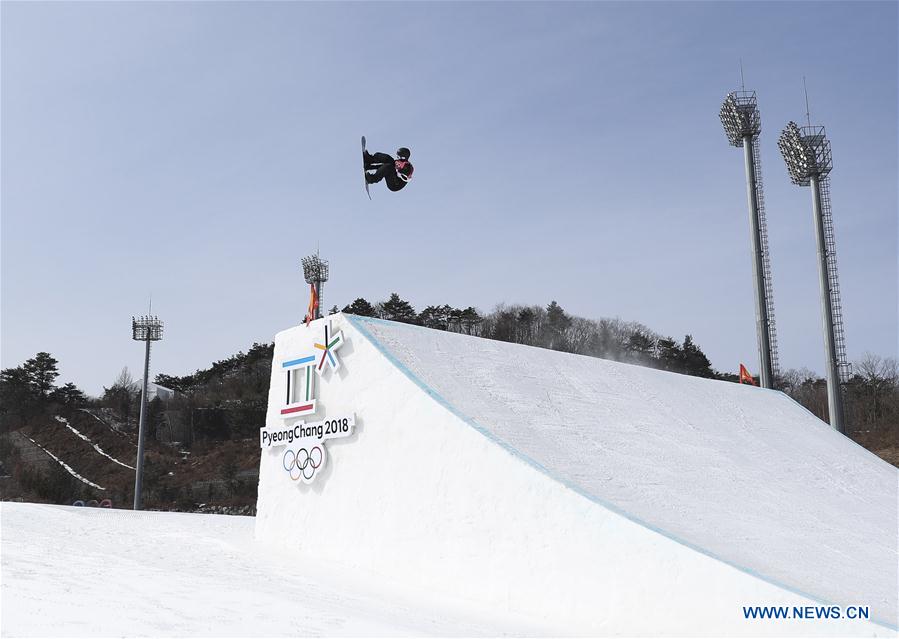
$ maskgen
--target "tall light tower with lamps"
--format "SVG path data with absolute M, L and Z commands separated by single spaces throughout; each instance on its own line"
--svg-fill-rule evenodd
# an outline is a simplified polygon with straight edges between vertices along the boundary
M 133 341 L 145 341 L 145 361 L 139 422 L 138 443 L 133 510 L 141 510 L 143 462 L 144 458 L 144 448 L 147 408 L 148 380 L 151 342 L 162 340 L 163 324 L 156 316 L 147 315 L 132 319 L 132 325 Z
M 324 283 L 329 279 L 329 264 L 327 260 L 322 260 L 317 252 L 316 254 L 302 258 L 301 262 L 303 269 L 305 281 L 315 288 L 316 295 L 318 302 L 314 311 L 315 315 L 312 319 L 318 319 L 322 317 L 321 308 L 323 308 L 323 291 Z
M 779 372 L 776 331 L 774 316 L 773 291 L 762 180 L 758 137 L 761 130 L 761 121 L 755 92 L 742 90 L 729 93 L 720 110 L 719 116 L 731 146 L 743 147 L 750 223 L 750 231 L 757 333 L 760 367 L 759 371 L 760 385 L 765 388 L 773 388 Z
M 829 418 L 831 426 L 841 433 L 845 434 L 842 384 L 848 380 L 849 366 L 846 357 L 831 205 L 829 175 L 833 167 L 831 148 L 823 126 L 812 126 L 808 116 L 808 126 L 800 127 L 794 122 L 789 122 L 781 134 L 778 144 L 787 166 L 792 184 L 811 187 L 813 220 L 815 229 L 826 364 Z

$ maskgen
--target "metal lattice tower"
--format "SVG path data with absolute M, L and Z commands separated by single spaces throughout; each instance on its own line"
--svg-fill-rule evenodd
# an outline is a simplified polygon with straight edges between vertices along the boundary
M 846 356 L 846 352 L 837 261 L 830 194 L 830 176 L 820 179 L 819 186 L 821 193 L 821 204 L 827 264 L 828 284 L 830 291 L 832 318 L 834 329 L 835 349 L 839 378 L 842 385 L 849 381 L 851 373 L 851 367 Z
M 772 273 L 768 243 L 768 235 L 762 177 L 761 162 L 758 137 L 753 139 L 753 157 L 755 165 L 755 171 L 757 198 L 759 214 L 759 228 L 761 251 L 763 261 L 764 283 L 767 312 L 770 357 L 771 363 L 771 369 L 773 380 L 777 380 L 780 375 L 779 361 L 773 291 Z
M 315 311 L 316 315 L 313 319 L 317 319 L 322 317 L 321 308 L 323 308 L 323 293 L 324 283 L 329 279 L 329 265 L 327 260 L 322 260 L 317 252 L 316 254 L 302 258 L 301 262 L 303 267 L 305 282 L 316 287 L 315 288 L 318 300 L 318 309 Z
M 773 388 L 779 372 L 776 326 L 774 316 L 773 287 L 772 278 L 758 136 L 761 130 L 761 120 L 755 93 L 743 90 L 729 93 L 721 108 L 719 115 L 730 145 L 744 149 L 750 222 L 757 332 L 760 366 L 760 382 L 762 387 Z
M 811 186 L 816 237 L 826 360 L 826 371 L 828 390 L 828 405 L 831 425 L 841 433 L 845 433 L 842 386 L 848 379 L 850 372 L 846 354 L 832 215 L 829 174 L 833 168 L 831 148 L 823 126 L 812 126 L 800 127 L 791 120 L 782 132 L 778 144 L 785 161 L 792 182 L 798 186 Z
M 139 422 L 138 443 L 133 510 L 141 510 L 145 428 L 145 424 L 147 412 L 148 377 L 150 358 L 151 342 L 162 340 L 163 324 L 156 316 L 147 315 L 138 318 L 132 317 L 132 331 L 133 341 L 145 341 L 145 361 Z

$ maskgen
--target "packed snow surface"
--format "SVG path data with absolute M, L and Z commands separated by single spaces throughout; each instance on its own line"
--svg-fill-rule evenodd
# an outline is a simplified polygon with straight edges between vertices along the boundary
M 113 636 L 380 636 L 544 634 L 544 628 L 483 611 L 467 602 L 432 599 L 382 580 L 376 583 L 315 560 L 277 553 L 253 542 L 253 517 L 147 512 L 1 502 L 0 509 L 2 588 L 0 600 L 0 635 L 27 637 L 67 636 L 88 637 Z
M 677 541 L 749 573 L 824 602 L 871 605 L 873 616 L 894 628 L 897 623 L 897 555 L 899 476 L 897 469 L 840 434 L 782 393 L 575 355 L 352 316 L 350 321 L 421 388 L 479 431 L 543 472 L 583 495 Z

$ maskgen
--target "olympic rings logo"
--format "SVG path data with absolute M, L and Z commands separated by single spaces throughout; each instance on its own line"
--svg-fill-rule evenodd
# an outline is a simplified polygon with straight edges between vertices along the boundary
M 324 461 L 324 452 L 322 447 L 317 445 L 312 447 L 311 449 L 301 448 L 296 452 L 290 449 L 286 450 L 282 459 L 282 464 L 292 480 L 296 481 L 302 478 L 308 482 L 314 477 L 315 473 L 322 465 Z

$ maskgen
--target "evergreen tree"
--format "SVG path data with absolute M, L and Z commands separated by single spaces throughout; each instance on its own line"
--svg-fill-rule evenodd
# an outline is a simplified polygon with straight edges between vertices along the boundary
M 516 342 L 525 344 L 534 344 L 534 333 L 536 314 L 532 308 L 526 307 L 518 311 L 517 320 L 518 329 Z
M 397 293 L 392 293 L 390 297 L 387 301 L 380 304 L 380 316 L 384 319 L 406 323 L 415 323 L 417 318 L 415 311 L 409 302 L 400 298 Z
M 60 387 L 56 388 L 50 395 L 50 399 L 55 402 L 71 407 L 78 407 L 84 405 L 87 399 L 84 393 L 79 389 L 73 383 L 69 382 Z
M 654 359 L 655 343 L 650 335 L 643 331 L 638 329 L 629 336 L 627 346 L 634 362 L 643 365 L 648 365 Z
M 377 313 L 375 308 L 366 300 L 363 298 L 357 298 L 352 304 L 345 306 L 342 310 L 342 312 L 367 317 L 375 317 Z
M 565 338 L 565 332 L 571 324 L 571 319 L 554 299 L 546 308 L 547 315 L 542 345 L 554 350 L 559 350 L 564 351 L 568 350 Z
M 195 383 L 194 375 L 180 376 L 175 376 L 164 374 L 157 374 L 154 379 L 155 383 L 166 388 L 185 394 L 190 392 Z
M 472 307 L 468 307 L 460 312 L 460 321 L 465 330 L 466 334 L 471 335 L 473 334 L 474 327 L 478 326 L 482 321 L 483 319 L 477 311 L 477 310 Z
M 35 357 L 28 360 L 24 363 L 23 368 L 27 375 L 30 384 L 35 393 L 42 399 L 46 398 L 53 389 L 55 380 L 59 374 L 57 368 L 58 361 L 46 352 L 38 352 Z
M 684 368 L 683 372 L 689 375 L 716 379 L 717 375 L 711 367 L 710 361 L 697 345 L 694 344 L 691 335 L 686 335 L 683 344 L 683 364 Z
M 0 373 L 0 414 L 15 414 L 24 417 L 37 402 L 37 398 L 27 373 L 23 366 L 13 368 L 3 369 Z
M 684 354 L 679 344 L 672 337 L 669 337 L 658 340 L 658 355 L 661 369 L 674 372 L 683 372 Z
M 447 330 L 453 332 L 462 332 L 462 310 L 455 308 L 447 307 Z
M 442 306 L 428 306 L 418 315 L 417 322 L 423 326 L 434 329 L 443 330 L 447 330 L 449 315 L 452 309 L 447 305 Z

